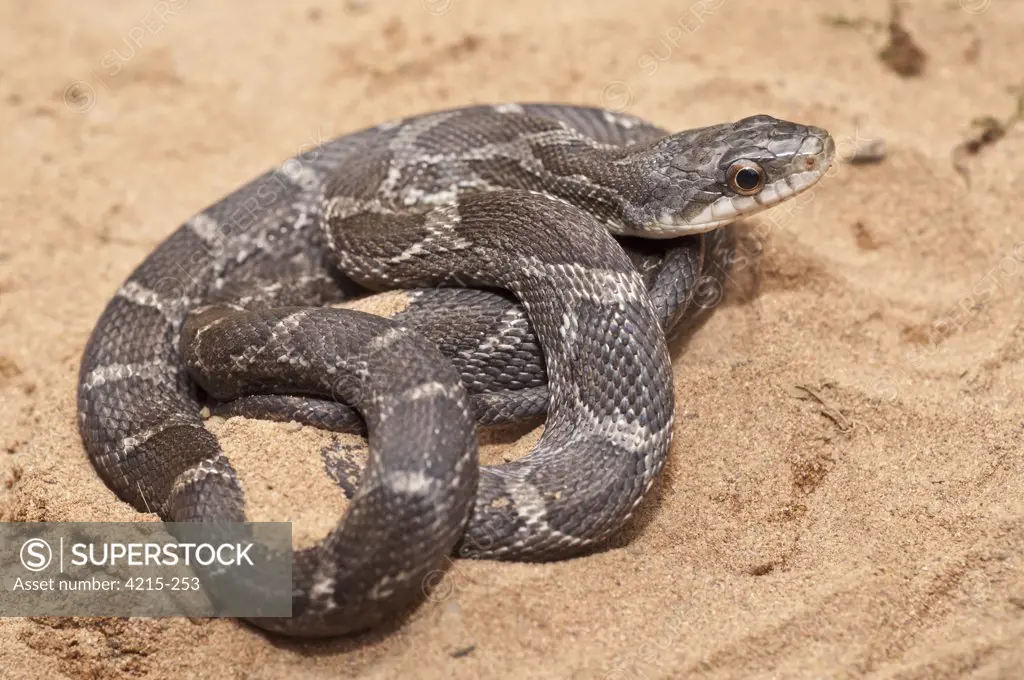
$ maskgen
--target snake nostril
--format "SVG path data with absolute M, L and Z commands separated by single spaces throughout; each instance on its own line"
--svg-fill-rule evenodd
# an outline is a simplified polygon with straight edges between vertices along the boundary
M 817 159 L 810 157 L 805 159 L 804 163 L 807 170 L 811 170 L 815 168 L 817 164 Z
M 835 152 L 835 143 L 831 136 L 826 136 L 825 151 L 826 157 L 830 159 L 834 156 Z

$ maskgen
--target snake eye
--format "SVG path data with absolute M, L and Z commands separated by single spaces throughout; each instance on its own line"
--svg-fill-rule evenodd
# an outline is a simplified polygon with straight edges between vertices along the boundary
M 738 194 L 748 196 L 758 193 L 764 186 L 765 177 L 763 169 L 755 163 L 748 161 L 737 161 L 728 168 L 726 176 L 729 187 Z

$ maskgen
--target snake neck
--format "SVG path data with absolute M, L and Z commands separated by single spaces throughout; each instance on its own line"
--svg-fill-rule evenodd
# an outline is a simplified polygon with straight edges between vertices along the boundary
M 577 133 L 561 143 L 538 145 L 531 150 L 539 164 L 510 183 L 507 179 L 502 182 L 505 186 L 516 186 L 543 192 L 563 199 L 593 215 L 614 234 L 641 235 L 649 218 L 643 209 L 661 189 L 655 173 L 661 149 L 662 140 L 639 142 L 626 147 L 601 143 Z

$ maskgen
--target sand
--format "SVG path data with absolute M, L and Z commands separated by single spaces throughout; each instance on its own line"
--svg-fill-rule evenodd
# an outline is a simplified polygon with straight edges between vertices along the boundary
M 311 644 L 274 639 L 231 619 L 5 619 L 0 622 L 0 675 L 6 678 L 318 677 L 531 678 L 1014 678 L 1024 669 L 1024 203 L 1024 133 L 1016 126 L 963 160 L 969 181 L 954 168 L 953 149 L 977 132 L 972 120 L 1012 115 L 1020 88 L 1024 5 L 1008 0 L 908 3 L 901 22 L 924 59 L 912 50 L 883 62 L 890 8 L 883 2 L 649 1 L 637 5 L 601 0 L 500 4 L 459 0 L 349 0 L 345 3 L 47 2 L 0 5 L 0 226 L 0 517 L 5 520 L 153 520 L 118 501 L 93 472 L 76 433 L 73 396 L 80 351 L 105 302 L 134 266 L 184 218 L 293 153 L 337 134 L 403 115 L 470 102 L 538 99 L 601 104 L 680 129 L 762 112 L 823 126 L 835 134 L 842 156 L 883 139 L 885 158 L 876 163 L 842 163 L 795 207 L 746 220 L 744 246 L 725 299 L 675 360 L 677 423 L 671 461 L 639 515 L 606 552 L 549 566 L 456 561 L 434 597 L 398 628 L 360 638 Z M 291 519 L 312 535 L 329 526 L 341 503 L 330 483 L 310 482 L 317 504 L 279 466 L 320 474 L 330 435 L 307 428 L 234 419 L 210 423 L 231 451 L 247 451 L 258 466 L 245 472 L 266 518 Z

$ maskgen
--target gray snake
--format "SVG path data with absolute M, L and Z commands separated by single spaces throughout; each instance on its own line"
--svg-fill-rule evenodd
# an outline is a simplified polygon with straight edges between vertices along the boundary
M 267 630 L 306 637 L 364 631 L 420 599 L 424 579 L 450 554 L 493 559 L 547 560 L 571 557 L 600 546 L 624 524 L 660 472 L 672 439 L 674 396 L 666 336 L 697 315 L 696 283 L 702 276 L 721 281 L 727 224 L 795 196 L 815 183 L 830 166 L 835 147 L 827 131 L 763 116 L 671 134 L 639 119 L 588 107 L 506 103 L 433 112 L 354 132 L 300 154 L 196 214 L 147 257 L 108 303 L 85 349 L 79 378 L 79 430 L 100 478 L 123 500 L 166 521 L 245 521 L 244 494 L 233 467 L 201 420 L 204 403 L 220 413 L 299 420 L 335 429 L 366 429 L 371 458 L 345 516 L 325 539 L 293 555 L 293 617 L 252 621 Z M 475 427 L 546 414 L 545 431 L 533 452 L 503 466 L 478 466 Z M 403 309 L 388 319 L 337 306 L 352 295 L 403 289 Z

